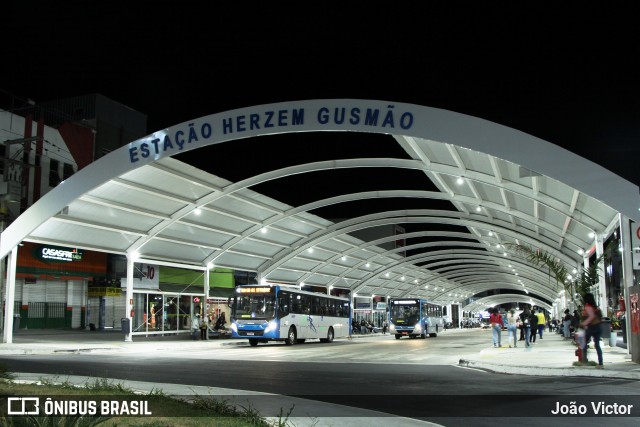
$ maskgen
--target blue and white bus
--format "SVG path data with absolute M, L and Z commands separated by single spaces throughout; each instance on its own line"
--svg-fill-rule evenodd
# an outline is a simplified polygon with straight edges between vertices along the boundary
M 350 312 L 349 299 L 319 293 L 307 292 L 291 286 L 271 284 L 261 285 L 237 286 L 235 295 L 231 302 L 231 322 L 232 338 L 248 339 L 251 346 L 270 341 L 283 341 L 288 345 L 303 343 L 308 339 L 318 339 L 322 342 L 331 342 L 336 338 L 348 337 Z
M 439 331 L 444 329 L 444 321 L 442 315 L 442 307 L 428 302 L 423 299 L 391 299 L 389 302 L 389 328 L 390 334 L 394 334 L 396 339 L 406 336 L 413 338 L 419 337 L 424 339 L 428 335 L 432 337 L 436 337 Z

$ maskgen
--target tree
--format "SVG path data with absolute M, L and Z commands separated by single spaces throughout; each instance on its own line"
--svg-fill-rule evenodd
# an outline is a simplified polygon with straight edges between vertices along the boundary
M 553 277 L 556 281 L 556 289 L 560 283 L 562 284 L 564 289 L 567 290 L 567 285 L 568 271 L 567 267 L 551 254 L 541 249 L 535 248 L 525 245 L 520 244 L 504 243 L 504 246 L 513 248 L 517 254 L 524 256 L 528 261 L 538 267 L 546 267 L 550 278 Z
M 612 249 L 611 244 L 607 245 L 602 255 L 596 258 L 595 262 L 591 264 L 580 272 L 576 278 L 569 279 L 568 268 L 559 259 L 548 252 L 538 248 L 534 248 L 526 245 L 509 243 L 505 243 L 504 246 L 513 248 L 517 254 L 524 256 L 527 260 L 536 266 L 541 268 L 546 267 L 548 270 L 548 274 L 556 280 L 556 291 L 559 284 L 562 284 L 566 293 L 573 296 L 573 292 L 572 285 L 575 285 L 575 290 L 579 299 L 580 305 L 584 305 L 584 298 L 585 294 L 591 292 L 591 288 L 599 282 L 600 265 L 606 255 L 610 253 Z

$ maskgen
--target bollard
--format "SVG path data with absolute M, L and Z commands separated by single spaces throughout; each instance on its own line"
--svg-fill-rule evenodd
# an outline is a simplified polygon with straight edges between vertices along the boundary
M 609 343 L 610 347 L 616 347 L 617 345 L 617 332 L 611 332 L 611 334 L 609 338 Z

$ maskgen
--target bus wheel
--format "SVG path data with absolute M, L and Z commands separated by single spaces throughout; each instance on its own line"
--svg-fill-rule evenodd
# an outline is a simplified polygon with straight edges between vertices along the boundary
M 428 334 L 422 333 L 420 336 L 421 339 L 426 339 L 427 335 Z
M 296 331 L 294 327 L 290 327 L 288 333 L 286 341 L 286 345 L 294 345 L 296 342 Z
M 319 340 L 323 343 L 329 343 L 333 342 L 334 336 L 334 332 L 332 327 L 330 327 L 327 334 L 327 338 L 323 338 Z
M 249 342 L 252 347 L 256 347 L 258 344 L 258 340 L 251 339 L 250 341 L 249 339 Z
M 398 339 L 402 338 L 401 337 L 401 335 L 397 334 L 395 334 L 395 338 Z

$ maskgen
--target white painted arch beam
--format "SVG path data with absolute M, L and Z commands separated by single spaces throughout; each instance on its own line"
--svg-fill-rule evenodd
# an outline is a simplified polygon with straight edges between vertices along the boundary
M 601 201 L 635 221 L 640 223 L 640 199 L 638 187 L 603 168 L 560 147 L 520 131 L 481 119 L 454 112 L 411 104 L 383 101 L 344 99 L 313 100 L 284 102 L 244 108 L 200 117 L 153 133 L 114 151 L 81 170 L 44 196 L 7 228 L 0 239 L 0 258 L 6 257 L 8 253 L 40 225 L 75 200 L 101 184 L 142 166 L 179 153 L 232 140 L 279 133 L 329 131 L 344 132 L 351 131 L 405 136 L 437 141 L 470 149 L 510 161 L 557 180 Z

